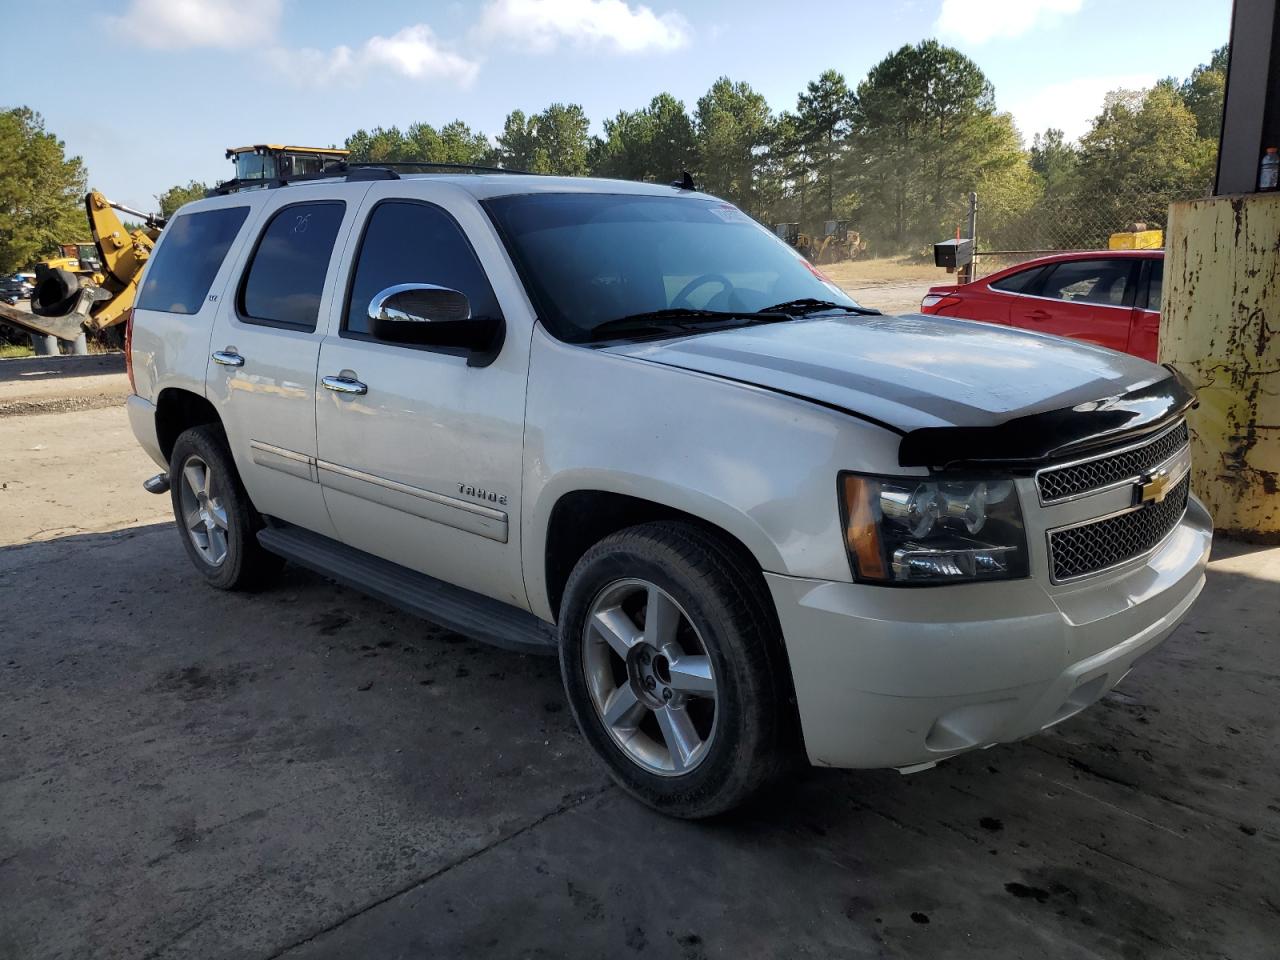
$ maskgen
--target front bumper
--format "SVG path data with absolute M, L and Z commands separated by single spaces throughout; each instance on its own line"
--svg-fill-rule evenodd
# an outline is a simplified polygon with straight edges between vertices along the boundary
M 1062 588 L 1032 579 L 931 588 L 896 588 L 765 574 L 783 628 L 808 755 L 814 765 L 857 768 L 908 767 L 930 763 L 969 749 L 1025 738 L 1075 714 L 1100 698 L 1181 622 L 1202 588 L 1213 531 L 1209 515 L 1193 496 L 1182 521 L 1154 553 L 1124 568 Z

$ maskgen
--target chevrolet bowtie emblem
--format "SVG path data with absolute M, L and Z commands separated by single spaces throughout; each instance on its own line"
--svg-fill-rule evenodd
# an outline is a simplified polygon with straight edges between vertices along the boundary
M 1184 448 L 1172 457 L 1142 476 L 1138 481 L 1136 503 L 1161 503 L 1173 489 L 1177 487 L 1190 470 L 1190 446 Z

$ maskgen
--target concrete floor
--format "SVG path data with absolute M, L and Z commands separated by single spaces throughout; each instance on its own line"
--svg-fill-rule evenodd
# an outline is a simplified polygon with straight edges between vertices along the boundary
M 523 657 L 465 641 L 297 569 L 263 595 L 221 595 L 196 582 L 172 525 L 139 514 L 128 494 L 148 469 L 122 452 L 80 483 L 97 492 L 99 532 L 55 534 L 42 542 L 14 543 L 13 500 L 0 493 L 0 958 L 548 957 L 1275 958 L 1280 950 L 1280 678 L 1275 647 L 1280 609 L 1280 551 L 1220 543 L 1205 592 L 1190 621 L 1103 702 L 1043 736 L 956 759 L 924 774 L 818 771 L 726 818 L 702 825 L 663 820 L 614 789 L 572 726 L 553 660 Z M 60 446 L 105 433 L 102 411 L 0 419 L 0 482 L 19 475 L 35 491 L 73 471 Z

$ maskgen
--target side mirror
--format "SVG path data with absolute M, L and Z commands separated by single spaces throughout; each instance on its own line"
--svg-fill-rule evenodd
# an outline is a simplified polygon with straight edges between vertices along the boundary
M 458 290 L 432 284 L 413 283 L 390 286 L 373 297 L 368 308 L 370 331 L 377 339 L 393 343 L 462 349 L 468 352 L 468 366 L 486 366 L 496 358 L 506 331 L 502 317 L 472 317 L 468 298 Z

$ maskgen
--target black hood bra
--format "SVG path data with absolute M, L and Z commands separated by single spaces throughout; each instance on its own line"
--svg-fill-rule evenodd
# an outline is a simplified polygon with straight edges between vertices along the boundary
M 1039 467 L 1046 463 L 1088 454 L 1156 431 L 1174 422 L 1197 403 L 1192 386 L 1176 369 L 1166 366 L 1169 376 L 1150 384 L 1120 395 L 1014 418 L 993 426 L 970 427 L 964 426 L 920 428 L 905 433 L 899 447 L 899 465 L 906 467 L 954 468 L 969 465 L 998 465 L 1016 469 Z

